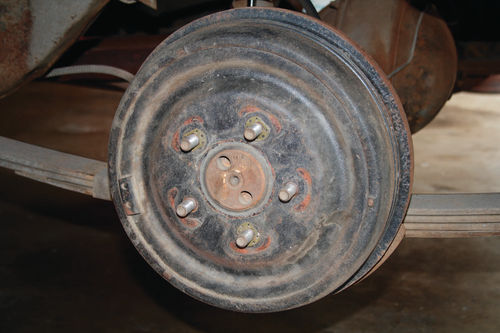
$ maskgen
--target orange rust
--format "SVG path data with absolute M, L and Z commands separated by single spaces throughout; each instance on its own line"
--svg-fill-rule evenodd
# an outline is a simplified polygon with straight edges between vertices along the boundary
M 192 218 L 180 218 L 180 221 L 186 226 L 190 228 L 195 228 L 199 226 L 200 225 L 200 221 L 198 219 Z
M 175 211 L 175 199 L 178 193 L 178 189 L 175 187 L 168 190 L 167 195 L 168 199 L 172 209 Z
M 191 124 L 195 122 L 200 122 L 198 123 L 203 124 L 204 122 L 202 118 L 198 116 L 194 116 L 189 118 L 183 123 L 183 127 L 184 126 Z
M 242 150 L 236 149 L 226 149 L 219 153 L 210 160 L 205 171 L 205 180 L 207 189 L 210 196 L 222 206 L 227 209 L 238 211 L 245 210 L 255 206 L 261 201 L 265 194 L 267 181 L 263 167 L 252 154 Z M 227 170 L 223 170 L 219 165 L 219 159 L 226 158 L 230 164 Z M 241 201 L 242 192 L 250 195 L 250 200 L 247 202 Z M 230 182 L 234 179 L 236 183 Z
M 244 107 L 238 112 L 238 114 L 240 117 L 244 115 L 250 113 L 254 113 L 261 112 L 263 111 L 259 108 L 255 106 L 251 105 L 248 105 Z
M 276 133 L 280 133 L 282 127 L 279 121 L 275 116 L 271 114 L 265 113 L 266 115 L 269 119 L 275 128 L 276 132 Z
M 126 215 L 134 215 L 134 212 L 132 210 L 129 202 L 127 202 L 123 205 Z
M 171 145 L 172 147 L 176 152 L 180 152 L 180 133 L 180 129 L 179 129 L 174 133 Z
M 258 248 L 257 247 L 256 252 L 258 252 L 262 251 L 266 249 L 270 246 L 271 242 L 271 239 L 269 235 L 266 240 L 266 243 L 262 245 Z
M 174 134 L 172 139 L 171 146 L 176 152 L 180 152 L 180 127 Z M 186 126 L 195 122 L 197 122 L 201 124 L 205 123 L 204 122 L 202 118 L 198 116 L 194 116 L 189 118 L 185 121 L 184 122 L 182 126 Z
M 244 107 L 237 113 L 240 117 L 246 114 L 253 113 L 261 113 L 265 115 L 270 121 L 274 127 L 276 131 L 276 133 L 280 133 L 282 127 L 277 117 L 276 117 L 272 114 L 252 105 L 248 105 Z
M 247 254 L 248 252 L 248 250 L 246 249 L 242 249 L 238 248 L 236 244 L 233 242 L 231 242 L 230 245 L 231 249 L 232 249 L 242 254 Z
M 303 211 L 307 208 L 310 203 L 311 199 L 312 183 L 312 179 L 309 172 L 306 169 L 302 168 L 298 168 L 297 171 L 299 174 L 304 180 L 306 184 L 307 190 L 306 196 L 305 197 L 303 201 L 293 208 L 297 211 Z
M 304 200 L 298 205 L 293 208 L 297 211 L 304 211 L 310 203 L 311 197 L 310 193 L 307 193 L 307 194 Z

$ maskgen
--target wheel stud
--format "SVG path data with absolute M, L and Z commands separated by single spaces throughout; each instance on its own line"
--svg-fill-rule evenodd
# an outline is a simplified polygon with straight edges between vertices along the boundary
M 263 127 L 262 124 L 258 123 L 254 123 L 254 124 L 249 125 L 245 128 L 244 132 L 244 136 L 246 140 L 251 141 L 255 140 L 263 131 Z
M 246 248 L 253 239 L 255 235 L 254 231 L 251 229 L 246 229 L 240 234 L 236 240 L 236 245 L 240 248 Z
M 186 217 L 188 215 L 196 208 L 197 204 L 196 200 L 192 198 L 186 198 L 177 206 L 176 211 L 177 215 L 182 218 Z
M 195 147 L 199 145 L 200 141 L 200 140 L 197 134 L 192 133 L 194 134 L 190 134 L 182 138 L 180 145 L 181 150 L 185 152 L 188 152 L 195 148 Z
M 279 192 L 279 197 L 280 201 L 284 202 L 288 202 L 296 195 L 298 191 L 298 185 L 292 182 L 289 182 L 285 184 L 285 185 Z

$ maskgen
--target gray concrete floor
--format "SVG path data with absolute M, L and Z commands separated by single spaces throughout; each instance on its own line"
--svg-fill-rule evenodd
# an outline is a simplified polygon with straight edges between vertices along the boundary
M 250 315 L 223 311 L 196 301 L 173 288 L 154 272 L 135 251 L 122 230 L 111 203 L 97 200 L 27 180 L 2 171 L 0 177 L 0 332 L 220 332 L 228 331 L 253 332 L 500 332 L 500 238 L 468 239 L 406 239 L 384 265 L 366 280 L 338 295 L 331 295 L 309 306 L 276 314 Z M 454 97 L 431 125 L 414 136 L 416 164 L 414 192 L 447 192 L 500 191 L 500 96 L 465 94 L 461 93 Z M 106 155 L 106 141 L 113 114 L 122 92 L 50 83 L 32 83 L 8 98 L 0 101 L 0 134 L 45 146 L 104 160 Z

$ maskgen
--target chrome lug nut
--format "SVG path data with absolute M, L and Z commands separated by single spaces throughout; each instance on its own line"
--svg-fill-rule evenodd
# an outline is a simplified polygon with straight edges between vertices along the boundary
M 193 133 L 186 136 L 182 138 L 180 145 L 181 150 L 184 152 L 188 152 L 195 148 L 195 147 L 199 145 L 200 141 L 200 139 L 197 135 Z
M 249 125 L 245 128 L 244 133 L 244 138 L 249 141 L 253 141 L 254 140 L 263 132 L 263 128 L 262 124 L 258 123 L 254 123 L 254 124 Z
M 190 213 L 196 208 L 197 204 L 196 200 L 192 198 L 185 198 L 176 208 L 176 212 L 179 217 L 183 218 L 190 214 Z
M 253 239 L 255 235 L 254 231 L 251 229 L 246 229 L 240 234 L 236 240 L 236 245 L 240 248 L 246 248 Z
M 285 184 L 285 185 L 279 192 L 279 197 L 280 201 L 284 202 L 288 202 L 296 195 L 298 191 L 298 185 L 292 182 L 289 182 Z

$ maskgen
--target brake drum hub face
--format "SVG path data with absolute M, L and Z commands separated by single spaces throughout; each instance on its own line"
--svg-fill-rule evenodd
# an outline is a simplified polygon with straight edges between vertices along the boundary
M 273 182 L 270 165 L 259 151 L 249 145 L 242 143 L 232 142 L 234 143 L 226 143 L 209 150 L 208 156 L 203 161 L 200 168 L 200 184 L 205 198 L 216 208 L 230 215 L 239 216 L 249 215 L 261 206 L 268 199 L 271 194 Z
M 384 79 L 360 52 L 336 32 L 302 15 L 286 11 L 251 8 L 219 13 L 194 22 L 173 34 L 154 51 L 142 67 L 123 98 L 114 121 L 110 142 L 110 176 L 112 195 L 124 227 L 134 244 L 156 271 L 175 286 L 196 298 L 217 306 L 238 311 L 257 312 L 278 311 L 306 304 L 355 282 L 374 266 L 390 244 L 404 216 L 411 184 L 411 156 L 409 132 L 398 103 Z

